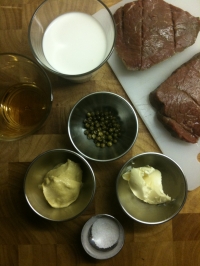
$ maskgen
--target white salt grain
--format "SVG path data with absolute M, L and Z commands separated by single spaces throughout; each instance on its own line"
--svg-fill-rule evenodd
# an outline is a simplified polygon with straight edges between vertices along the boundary
M 117 224 L 115 222 L 108 218 L 98 218 L 94 223 L 92 226 L 91 235 L 92 233 L 92 238 L 98 248 L 102 248 L 104 249 L 112 247 L 113 245 L 117 243 L 119 236 L 119 228 Z

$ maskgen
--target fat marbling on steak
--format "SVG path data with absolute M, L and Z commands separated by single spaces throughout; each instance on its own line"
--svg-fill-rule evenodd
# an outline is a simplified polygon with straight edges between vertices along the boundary
M 182 140 L 192 143 L 196 143 L 200 136 L 200 53 L 198 53 L 187 62 L 181 66 L 155 90 L 151 92 L 149 98 L 152 105 L 156 110 L 157 117 L 171 133 L 174 136 Z
M 147 69 L 156 64 L 167 59 L 168 58 L 190 46 L 195 42 L 199 31 L 200 31 L 200 19 L 179 8 L 167 3 L 162 0 L 138 0 L 126 4 L 118 9 L 114 14 L 114 18 L 116 26 L 116 32 L 117 32 L 115 48 L 118 55 L 121 58 L 127 69 L 132 70 L 142 70 Z

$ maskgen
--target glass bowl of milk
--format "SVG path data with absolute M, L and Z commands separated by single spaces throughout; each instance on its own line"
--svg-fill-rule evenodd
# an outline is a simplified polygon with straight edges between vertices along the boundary
M 84 82 L 90 79 L 109 58 L 113 52 L 115 40 L 115 24 L 111 13 L 105 4 L 98 0 L 46 0 L 36 10 L 31 19 L 29 26 L 29 42 L 33 53 L 38 62 L 47 70 L 64 78 L 76 82 Z

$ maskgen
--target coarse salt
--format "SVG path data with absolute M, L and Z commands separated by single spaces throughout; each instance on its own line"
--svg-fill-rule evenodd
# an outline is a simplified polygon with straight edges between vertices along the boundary
M 117 243 L 119 236 L 119 228 L 117 224 L 109 218 L 98 218 L 94 223 L 92 226 L 91 230 L 92 238 L 94 242 L 98 248 L 106 249 L 111 247 Z

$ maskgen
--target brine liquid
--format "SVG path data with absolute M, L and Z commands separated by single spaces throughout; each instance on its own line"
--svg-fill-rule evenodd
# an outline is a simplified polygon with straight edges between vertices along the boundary
M 93 17 L 87 14 L 79 12 L 70 12 L 60 16 L 51 22 L 47 28 L 44 34 L 43 39 L 43 51 L 46 58 L 50 65 L 56 70 L 61 73 L 70 75 L 79 74 L 85 73 L 92 70 L 100 65 L 106 57 L 107 43 L 105 32 L 99 22 Z
M 25 83 L 19 84 L 13 86 L 9 88 L 1 98 L 0 107 L 0 115 L 1 131 L 6 128 L 12 130 L 26 130 L 31 128 L 36 125 L 40 122 L 42 117 L 46 116 L 46 103 L 44 92 L 40 88 L 33 84 Z

